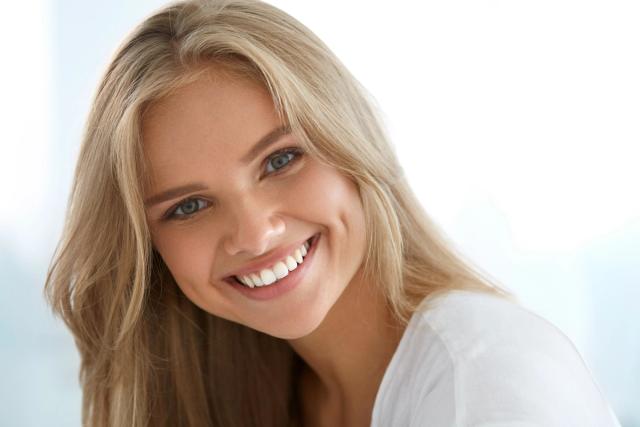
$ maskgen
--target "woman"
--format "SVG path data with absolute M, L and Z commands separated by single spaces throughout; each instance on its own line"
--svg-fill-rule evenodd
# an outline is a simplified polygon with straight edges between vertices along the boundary
M 95 426 L 147 425 L 188 426 L 304 426 L 618 425 L 571 343 L 557 329 L 518 306 L 510 295 L 462 260 L 418 205 L 364 92 L 337 59 L 309 30 L 280 10 L 258 1 L 202 1 L 177 2 L 145 20 L 119 49 L 102 80 L 89 117 L 76 172 L 65 229 L 45 285 L 51 303 L 73 332 L 82 358 L 83 424 Z

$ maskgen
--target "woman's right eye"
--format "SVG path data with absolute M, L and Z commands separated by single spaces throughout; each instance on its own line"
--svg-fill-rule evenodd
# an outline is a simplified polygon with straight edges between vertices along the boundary
M 173 208 L 168 211 L 165 218 L 169 220 L 175 219 L 176 220 L 181 220 L 188 219 L 200 210 L 203 209 L 209 205 L 209 202 L 199 198 L 191 198 L 185 200 L 181 202 Z

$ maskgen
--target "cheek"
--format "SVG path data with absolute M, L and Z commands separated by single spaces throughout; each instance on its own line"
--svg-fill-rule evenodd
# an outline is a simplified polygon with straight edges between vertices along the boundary
M 206 261 L 210 258 L 211 247 L 202 239 L 203 233 L 182 229 L 178 230 L 174 230 L 167 229 L 154 233 L 154 246 L 163 259 L 165 263 L 179 285 L 184 290 L 184 286 L 191 286 L 201 280 L 206 280 L 209 270 L 210 263 Z
M 291 203 L 308 214 L 317 216 L 317 222 L 328 225 L 345 224 L 361 218 L 362 207 L 356 185 L 346 177 L 333 168 L 314 162 L 306 168 L 302 179 L 296 179 L 288 192 L 291 196 Z
M 290 192 L 292 198 L 290 204 L 297 207 L 296 215 L 305 220 L 322 226 L 328 234 L 333 252 L 337 259 L 350 260 L 357 265 L 363 256 L 366 243 L 364 211 L 356 184 L 333 168 L 314 162 L 314 164 L 306 168 L 304 178 L 296 181 Z

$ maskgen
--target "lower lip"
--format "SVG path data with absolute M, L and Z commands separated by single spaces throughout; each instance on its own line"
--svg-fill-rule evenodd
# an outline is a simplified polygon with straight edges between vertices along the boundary
M 252 288 L 233 282 L 228 282 L 231 286 L 247 297 L 256 300 L 270 300 L 286 293 L 296 288 L 304 277 L 306 272 L 310 268 L 320 238 L 320 234 L 313 238 L 312 243 L 307 254 L 304 258 L 304 262 L 298 266 L 295 270 L 289 272 L 287 276 L 270 285 Z

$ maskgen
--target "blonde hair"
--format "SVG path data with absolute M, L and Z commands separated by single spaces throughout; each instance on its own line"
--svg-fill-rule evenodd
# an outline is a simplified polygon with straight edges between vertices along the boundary
M 367 252 L 363 266 L 364 276 L 380 287 L 392 314 L 404 325 L 420 305 L 436 295 L 455 289 L 473 289 L 508 297 L 507 293 L 462 258 L 425 213 L 410 189 L 366 92 L 315 34 L 287 14 L 268 4 L 247 0 L 193 0 L 171 4 L 143 21 L 117 51 L 99 86 L 87 122 L 68 207 L 65 227 L 46 279 L 45 292 L 56 313 L 62 317 L 74 335 L 81 357 L 80 379 L 83 390 L 83 424 L 92 426 L 153 425 L 182 426 L 283 426 L 300 424 L 296 380 L 302 361 L 285 341 L 203 312 L 181 293 L 160 256 L 154 251 L 146 224 L 142 194 L 146 175 L 142 147 L 141 125 L 145 110 L 152 103 L 197 77 L 202 70 L 213 66 L 259 82 L 269 91 L 281 120 L 288 125 L 308 151 L 354 180 L 359 188 L 367 222 Z

